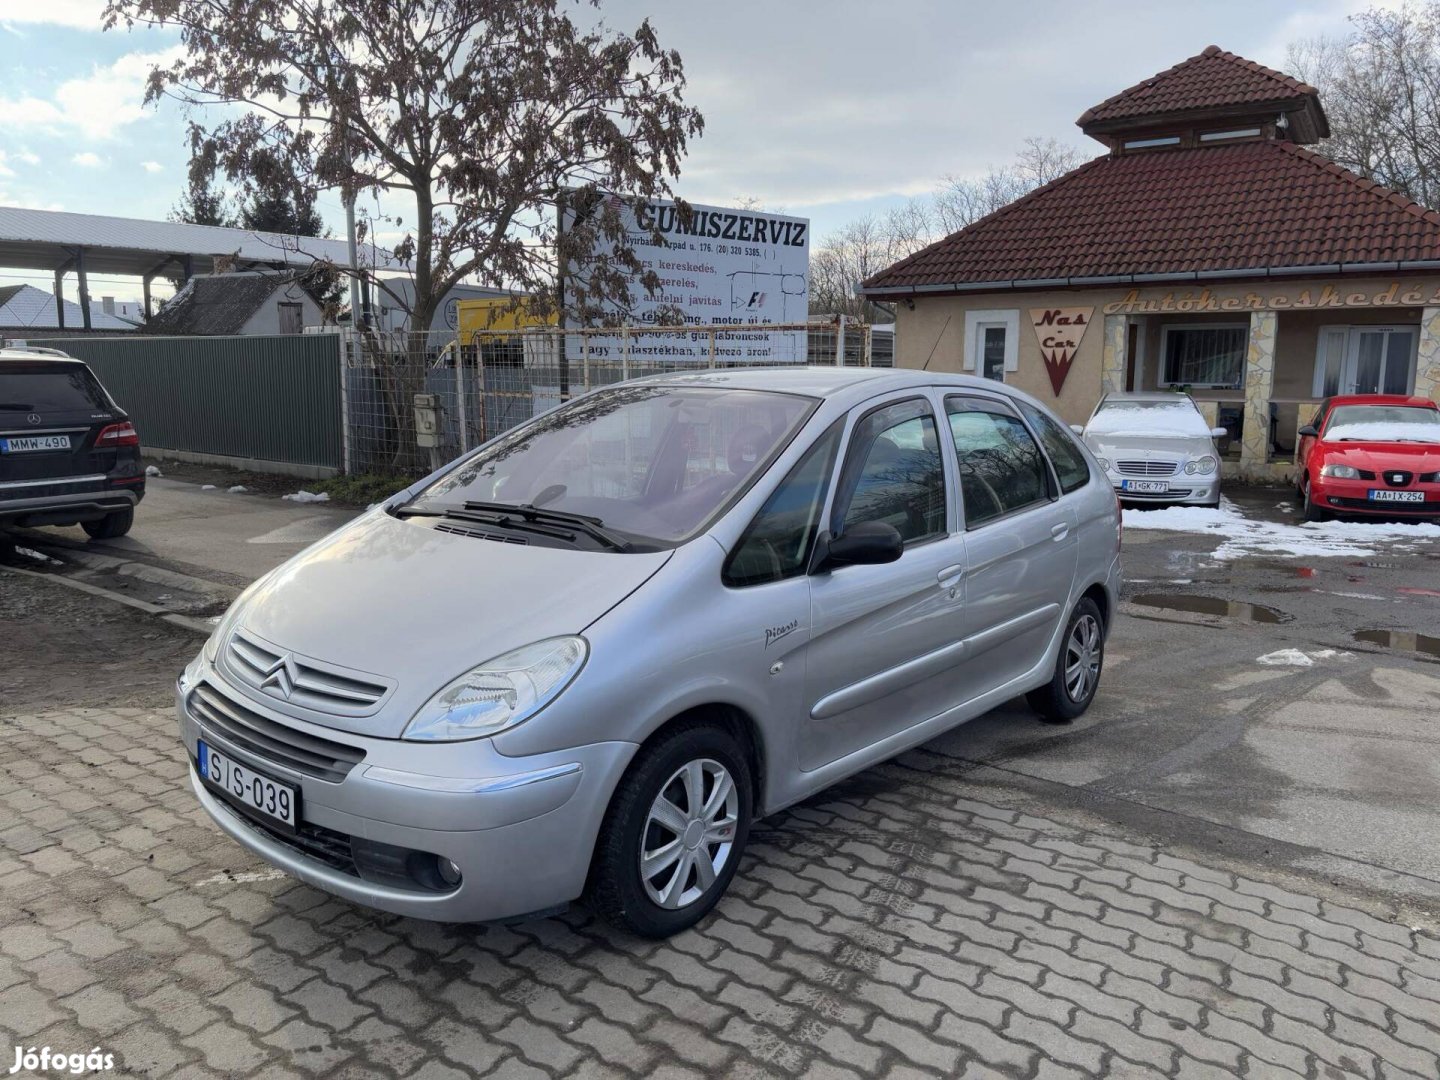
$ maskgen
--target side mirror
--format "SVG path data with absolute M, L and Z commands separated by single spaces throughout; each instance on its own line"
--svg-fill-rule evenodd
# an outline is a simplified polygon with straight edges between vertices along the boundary
M 1299 428 L 1297 434 L 1303 437 L 1318 437 L 1319 433 L 1315 426 L 1311 424 Z
M 1211 437 L 1217 439 L 1224 438 L 1228 438 L 1229 432 L 1227 428 L 1218 426 L 1211 429 Z
M 851 527 L 842 536 L 828 541 L 820 569 L 840 565 L 868 565 L 889 563 L 898 560 L 903 553 L 904 541 L 897 529 L 884 522 L 865 522 Z
M 1077 435 L 1084 435 L 1084 425 L 1074 424 L 1070 424 L 1069 427 L 1071 431 Z

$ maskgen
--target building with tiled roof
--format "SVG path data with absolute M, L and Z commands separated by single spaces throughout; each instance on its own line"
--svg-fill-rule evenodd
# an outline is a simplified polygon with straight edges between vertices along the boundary
M 861 285 L 868 298 L 897 305 L 897 364 L 970 371 L 1016 384 L 1050 402 L 1071 422 L 1082 423 L 1106 390 L 1186 388 L 1218 424 L 1232 431 L 1231 452 L 1250 476 L 1289 474 L 1297 430 L 1324 396 L 1339 392 L 1412 392 L 1440 396 L 1440 215 L 1309 150 L 1330 132 L 1316 88 L 1212 45 L 1198 54 L 1087 109 L 1076 123 L 1108 152 L 877 274 Z

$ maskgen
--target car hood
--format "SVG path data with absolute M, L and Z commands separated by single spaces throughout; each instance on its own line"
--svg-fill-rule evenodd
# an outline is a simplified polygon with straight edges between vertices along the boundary
M 474 666 L 526 644 L 555 636 L 577 634 L 647 581 L 669 559 L 671 552 L 617 554 L 505 542 L 435 531 L 432 519 L 399 519 L 376 510 L 298 555 L 262 582 L 227 620 L 227 636 L 220 643 L 218 664 L 230 684 L 266 706 L 327 727 L 382 738 L 397 738 L 416 711 L 446 684 Z M 322 670 L 342 669 L 345 675 L 388 687 L 387 693 L 368 715 L 336 715 L 312 710 L 278 698 L 279 689 L 259 690 L 231 660 L 234 628 L 274 652 L 318 662 Z
M 1087 433 L 1082 438 L 1095 455 L 1113 460 L 1119 457 L 1138 459 L 1184 460 L 1209 454 L 1214 456 L 1216 452 L 1212 440 L 1207 437 L 1191 436 L 1166 436 L 1149 434 L 1101 433 Z
M 1421 473 L 1440 471 L 1440 444 L 1410 443 L 1375 443 L 1327 442 L 1321 444 L 1322 464 L 1341 463 L 1377 472 L 1392 469 Z

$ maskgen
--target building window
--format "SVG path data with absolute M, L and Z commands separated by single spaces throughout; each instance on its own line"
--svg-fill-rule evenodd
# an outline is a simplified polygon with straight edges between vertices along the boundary
M 297 335 L 303 333 L 303 305 L 298 302 L 279 302 L 277 306 L 278 312 L 279 333 L 283 335 Z
M 1203 324 L 1165 326 L 1162 344 L 1162 383 L 1166 385 L 1185 385 L 1204 388 L 1238 388 L 1243 384 L 1249 327 L 1247 323 L 1231 324 Z
M 1418 328 L 1414 326 L 1326 326 L 1321 328 L 1318 335 L 1313 387 L 1315 397 L 1360 393 L 1410 394 L 1413 390 L 1416 357 L 1418 346 Z
M 1258 138 L 1262 133 L 1260 128 L 1246 128 L 1233 130 L 1204 132 L 1200 134 L 1199 139 L 1202 143 Z
M 1123 144 L 1124 148 L 1128 150 L 1155 148 L 1180 145 L 1181 140 L 1179 136 L 1166 136 L 1160 137 L 1145 138 L 1126 140 Z
M 966 312 L 963 367 L 965 371 L 998 381 L 1004 381 L 1006 372 L 1016 372 L 1018 363 L 1019 325 L 1019 312 L 1015 310 L 977 310 Z

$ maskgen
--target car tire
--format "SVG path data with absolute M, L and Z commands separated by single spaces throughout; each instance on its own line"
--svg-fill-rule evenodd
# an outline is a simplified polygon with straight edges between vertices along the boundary
M 1307 479 L 1302 494 L 1302 517 L 1306 522 L 1317 523 L 1329 520 L 1330 514 L 1315 503 L 1311 496 L 1311 485 Z
M 126 535 L 132 527 L 134 518 L 134 508 L 113 512 L 100 519 L 82 522 L 82 527 L 89 537 L 96 539 L 112 539 Z
M 1027 694 L 1027 702 L 1043 721 L 1054 723 L 1066 723 L 1082 715 L 1093 701 L 1103 669 L 1105 629 L 1100 609 L 1093 600 L 1087 597 L 1081 599 L 1073 610 L 1067 623 L 1052 677 L 1049 683 Z
M 744 849 L 753 812 L 752 773 L 746 754 L 733 736 L 715 725 L 699 721 L 679 726 L 642 748 L 622 778 L 601 825 L 585 900 L 593 910 L 615 926 L 646 938 L 665 938 L 695 925 L 714 907 L 730 883 Z M 641 859 L 652 871 L 647 878 Z

